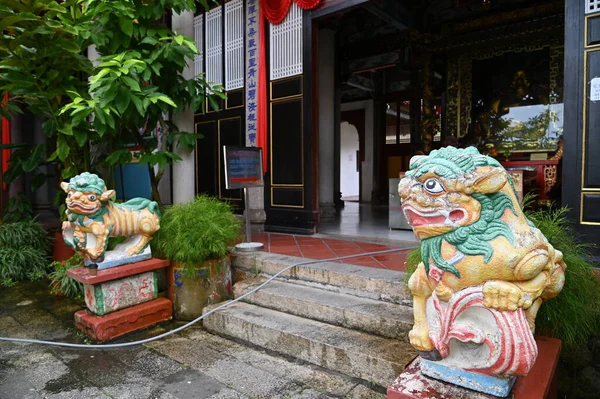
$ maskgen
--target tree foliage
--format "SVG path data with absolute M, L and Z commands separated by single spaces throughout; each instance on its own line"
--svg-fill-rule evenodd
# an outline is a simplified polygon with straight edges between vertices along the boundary
M 198 52 L 192 39 L 172 31 L 164 21 L 169 12 L 194 11 L 194 0 L 68 0 L 61 2 L 53 0 L 5 0 L 0 8 L 0 78 L 3 82 L 0 93 L 10 92 L 12 100 L 2 108 L 3 115 L 9 116 L 10 111 L 19 112 L 25 107 L 31 112 L 45 118 L 44 130 L 52 145 L 24 146 L 16 144 L 7 181 L 13 180 L 22 173 L 35 171 L 39 166 L 52 162 L 59 162 L 62 180 L 87 170 L 94 171 L 99 167 L 109 167 L 130 162 L 134 154 L 128 149 L 133 146 L 138 149 L 139 162 L 148 166 L 152 188 L 152 197 L 161 204 L 158 185 L 167 165 L 182 159 L 173 150 L 176 145 L 191 150 L 201 135 L 180 130 L 173 122 L 173 114 L 190 106 L 195 112 L 208 101 L 216 105 L 215 96 L 224 96 L 220 87 L 211 86 L 202 75 L 189 79 L 184 78 L 184 70 Z M 94 66 L 83 53 L 90 45 L 94 45 L 100 56 Z M 199 2 L 208 8 L 207 0 Z
M 49 140 L 48 144 L 29 145 L 25 144 L 14 144 L 10 167 L 4 178 L 10 183 L 23 173 L 36 173 L 32 189 L 41 186 L 45 177 L 38 168 L 53 159 L 59 158 L 63 165 L 61 178 L 67 178 L 77 173 L 78 169 L 85 168 L 85 159 L 77 151 L 87 144 L 88 138 L 84 131 L 74 130 L 69 117 L 59 115 L 60 109 L 70 101 L 66 91 L 80 92 L 86 89 L 86 78 L 92 71 L 92 64 L 83 53 L 87 45 L 85 32 L 90 22 L 80 1 L 76 0 L 57 1 L 53 0 L 5 0 L 0 7 L 0 97 L 9 92 L 11 100 L 0 107 L 0 115 L 9 118 L 11 112 L 23 113 L 23 108 L 46 119 L 42 126 Z

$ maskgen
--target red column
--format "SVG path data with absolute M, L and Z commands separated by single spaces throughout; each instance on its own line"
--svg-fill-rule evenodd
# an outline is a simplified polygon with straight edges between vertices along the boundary
M 8 119 L 2 117 L 2 134 L 0 142 L 2 144 L 10 144 L 11 140 L 10 129 L 10 123 Z M 1 160 L 2 158 L 1 171 L 3 175 L 8 168 L 8 161 L 10 157 L 11 153 L 10 149 L 2 149 L 2 155 Z M 8 93 L 6 93 L 3 100 L 2 107 L 8 100 Z M 2 189 L 4 190 L 8 189 L 6 183 L 4 183 Z

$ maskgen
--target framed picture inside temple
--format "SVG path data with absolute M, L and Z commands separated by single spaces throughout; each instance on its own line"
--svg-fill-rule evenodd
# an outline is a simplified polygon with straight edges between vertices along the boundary
M 562 60 L 551 56 L 552 50 L 547 47 L 539 50 L 527 52 L 509 52 L 492 58 L 473 60 L 472 69 L 472 108 L 470 133 L 472 140 L 489 149 L 494 147 L 498 153 L 527 152 L 552 152 L 557 150 L 558 142 L 563 132 L 563 123 L 564 113 L 562 95 Z

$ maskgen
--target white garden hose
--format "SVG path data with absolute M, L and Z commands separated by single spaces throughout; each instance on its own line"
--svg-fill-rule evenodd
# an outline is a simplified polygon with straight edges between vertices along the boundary
M 277 277 L 293 267 L 305 265 L 346 259 L 363 256 L 374 256 L 389 253 L 414 249 L 419 247 L 410 247 L 408 248 L 401 248 L 372 252 L 363 253 L 320 260 L 311 260 L 301 262 L 288 266 L 271 276 L 265 281 L 250 291 L 240 296 L 213 309 L 180 327 L 153 337 L 141 340 L 124 343 L 110 344 L 78 344 L 30 339 L 4 337 L 0 337 L 0 341 L 4 341 L 20 343 L 27 343 L 56 346 L 73 348 L 88 349 L 106 349 L 126 347 L 144 344 L 161 339 L 185 329 L 200 321 L 209 315 L 228 306 L 241 300 L 255 292 L 261 289 Z

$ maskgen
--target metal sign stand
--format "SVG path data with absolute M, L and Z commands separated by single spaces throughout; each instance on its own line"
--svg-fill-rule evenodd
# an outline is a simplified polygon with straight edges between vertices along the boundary
M 246 242 L 241 243 L 236 245 L 236 250 L 242 252 L 250 252 L 257 251 L 261 250 L 264 246 L 264 244 L 257 242 L 252 242 L 251 237 L 251 227 L 249 211 L 249 197 L 247 187 L 244 187 L 245 207 L 245 212 L 246 234 Z
M 223 146 L 226 189 L 236 189 L 243 188 L 244 192 L 245 204 L 246 242 L 241 243 L 236 245 L 236 250 L 243 252 L 250 252 L 262 250 L 264 244 L 256 242 L 252 242 L 251 235 L 251 229 L 249 201 L 248 187 L 264 187 L 262 163 L 262 149 L 254 147 L 243 147 Z

